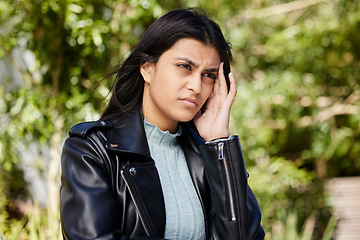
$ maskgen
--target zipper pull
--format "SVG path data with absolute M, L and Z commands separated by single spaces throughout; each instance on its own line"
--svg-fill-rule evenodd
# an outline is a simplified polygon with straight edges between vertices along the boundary
M 223 160 L 224 156 L 223 155 L 223 151 L 224 143 L 223 142 L 219 142 L 218 145 L 218 158 L 219 160 Z

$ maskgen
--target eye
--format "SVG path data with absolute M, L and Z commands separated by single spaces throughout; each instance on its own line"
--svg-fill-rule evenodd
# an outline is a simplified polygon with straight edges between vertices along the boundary
M 186 69 L 190 71 L 192 70 L 190 65 L 188 64 L 178 64 L 177 66 L 181 67 L 182 68 Z
M 202 75 L 213 80 L 216 80 L 217 79 L 217 75 L 213 73 L 205 73 Z

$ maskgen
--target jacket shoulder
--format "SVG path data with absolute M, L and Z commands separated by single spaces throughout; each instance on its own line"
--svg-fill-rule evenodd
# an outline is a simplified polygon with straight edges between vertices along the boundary
M 95 130 L 104 129 L 108 129 L 113 127 L 111 123 L 107 121 L 99 120 L 95 121 L 82 122 L 75 125 L 70 129 L 69 134 L 70 137 L 75 136 L 79 137 L 86 138 L 89 133 Z

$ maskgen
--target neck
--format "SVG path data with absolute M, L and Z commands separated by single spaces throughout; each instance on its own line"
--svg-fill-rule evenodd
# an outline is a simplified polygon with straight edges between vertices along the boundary
M 146 118 L 148 122 L 154 125 L 157 125 L 158 128 L 163 131 L 168 131 L 173 134 L 176 133 L 178 126 L 178 121 L 172 119 L 166 116 L 158 109 L 152 104 L 150 103 L 149 99 L 151 99 L 149 95 L 148 97 L 149 91 L 148 86 L 149 85 L 145 84 L 144 89 L 142 105 L 143 114 Z M 144 100 L 148 98 L 148 101 Z

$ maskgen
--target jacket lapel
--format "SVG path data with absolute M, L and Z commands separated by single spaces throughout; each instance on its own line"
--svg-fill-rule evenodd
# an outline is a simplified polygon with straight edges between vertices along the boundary
M 122 119 L 121 125 L 117 125 L 109 131 L 106 144 L 107 148 L 115 153 L 119 157 L 120 161 L 124 161 L 121 155 L 125 153 L 136 154 L 135 161 L 121 164 L 121 177 L 125 182 L 130 195 L 139 215 L 144 229 L 147 235 L 153 237 L 163 237 L 165 229 L 165 205 L 159 176 L 153 160 L 150 155 L 150 151 L 148 145 L 144 128 L 142 116 L 138 111 L 134 111 Z
M 165 208 L 161 185 L 157 170 L 151 157 L 144 128 L 142 116 L 137 110 L 122 119 L 122 124 L 113 128 L 109 133 L 106 144 L 108 149 L 116 152 L 135 153 L 142 156 L 137 163 L 127 164 L 123 167 L 122 174 L 132 196 L 134 202 L 137 207 L 141 206 L 140 214 L 147 233 L 151 236 L 162 236 L 165 228 Z M 178 138 L 183 149 L 186 159 L 190 174 L 202 205 L 205 218 L 205 226 L 208 226 L 208 221 L 210 221 L 210 203 L 205 199 L 210 199 L 209 192 L 209 188 L 204 171 L 204 165 L 200 154 L 199 145 L 205 142 L 187 123 L 182 123 L 183 131 L 182 135 Z M 132 175 L 133 167 L 136 171 L 136 175 Z M 210 229 L 206 229 L 207 236 Z M 154 225 L 150 223 L 158 223 Z M 140 193 L 146 193 L 145 195 Z
M 140 154 L 150 158 L 150 152 L 147 141 L 144 128 L 143 123 L 142 117 L 140 113 L 135 111 L 126 115 L 122 120 L 122 124 L 113 128 L 109 133 L 106 144 L 108 149 L 116 151 L 134 153 Z

